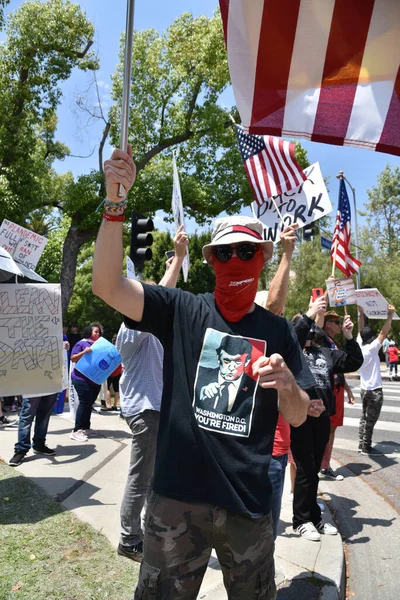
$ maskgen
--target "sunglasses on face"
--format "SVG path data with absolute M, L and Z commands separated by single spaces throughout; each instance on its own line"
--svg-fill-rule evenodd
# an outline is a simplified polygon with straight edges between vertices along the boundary
M 236 253 L 239 258 L 244 261 L 250 261 L 254 256 L 259 249 L 258 245 L 253 244 L 249 243 L 245 243 L 235 246 L 235 247 L 227 245 L 216 246 L 213 250 L 213 254 L 219 262 L 227 262 L 232 258 L 233 254 L 233 250 L 236 250 Z
M 334 320 L 336 321 L 332 321 L 330 322 L 339 326 L 341 326 L 341 322 L 338 320 Z

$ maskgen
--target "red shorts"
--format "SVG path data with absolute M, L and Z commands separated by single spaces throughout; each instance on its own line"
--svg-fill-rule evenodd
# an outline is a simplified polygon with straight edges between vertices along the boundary
M 335 394 L 336 408 L 336 414 L 330 417 L 331 427 L 336 427 L 343 426 L 344 416 L 344 387 L 336 385 L 334 387 Z

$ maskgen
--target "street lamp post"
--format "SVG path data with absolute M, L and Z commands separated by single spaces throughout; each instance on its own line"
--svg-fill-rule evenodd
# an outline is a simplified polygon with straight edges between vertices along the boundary
M 355 193 L 355 189 L 344 175 L 343 171 L 340 171 L 338 175 L 336 176 L 338 179 L 342 179 L 347 182 L 351 190 L 353 195 L 354 211 L 354 221 L 355 237 L 356 259 L 359 260 L 358 236 L 357 215 L 356 197 Z M 360 269 L 356 273 L 356 286 L 359 290 L 361 286 L 360 283 Z

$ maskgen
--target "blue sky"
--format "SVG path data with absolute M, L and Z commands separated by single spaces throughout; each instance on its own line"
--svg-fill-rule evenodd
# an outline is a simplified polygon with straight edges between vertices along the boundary
M 339 147 L 300 140 L 307 151 L 311 163 L 319 161 L 323 175 L 329 178 L 329 188 L 332 205 L 336 208 L 339 182 L 335 177 L 341 169 L 356 190 L 357 207 L 362 210 L 364 203 L 368 201 L 366 190 L 376 185 L 378 175 L 388 162 L 393 167 L 400 165 L 398 157 L 356 148 Z M 99 56 L 101 67 L 98 75 L 103 105 L 106 109 L 110 104 L 111 76 L 118 62 L 119 39 L 125 29 L 126 9 L 126 0 L 77 0 L 94 25 L 96 30 L 94 47 Z M 89 86 L 92 76 L 75 71 L 69 81 L 63 85 L 64 98 L 58 114 L 59 118 L 58 139 L 67 144 L 74 155 L 86 156 L 97 146 L 101 135 L 102 127 L 100 123 L 87 126 L 85 116 L 77 114 L 75 98 Z M 167 28 L 175 18 L 185 11 L 192 12 L 195 17 L 201 14 L 211 16 L 218 4 L 217 0 L 135 0 L 135 29 L 145 29 L 151 27 L 161 31 Z M 97 149 L 90 158 L 69 158 L 55 165 L 59 172 L 70 170 L 76 175 L 87 173 L 93 168 L 97 168 Z M 22 4 L 22 0 L 12 0 L 7 10 L 14 10 Z M 234 103 L 233 95 L 227 94 L 224 97 L 229 105 Z M 162 228 L 161 215 L 157 216 L 157 227 Z M 187 226 L 189 231 L 196 225 L 193 223 Z M 244 214 L 250 214 L 249 209 L 244 209 Z M 363 221 L 359 216 L 359 223 Z

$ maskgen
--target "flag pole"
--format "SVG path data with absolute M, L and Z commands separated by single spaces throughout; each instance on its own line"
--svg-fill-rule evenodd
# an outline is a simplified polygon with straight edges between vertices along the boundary
M 334 244 L 335 244 L 334 248 L 333 263 L 331 276 L 334 277 L 335 271 L 336 262 L 337 248 L 337 244 L 338 240 L 336 239 Z
M 126 20 L 125 43 L 124 66 L 121 120 L 120 139 L 120 149 L 126 153 L 128 146 L 128 131 L 129 123 L 130 101 L 131 76 L 132 66 L 133 33 L 134 25 L 134 0 L 127 0 L 127 11 Z M 126 191 L 122 184 L 119 185 L 118 197 L 123 198 L 126 196 Z
M 354 208 L 354 225 L 355 241 L 356 259 L 359 260 L 358 236 L 357 213 L 356 199 L 355 190 L 345 176 L 343 171 L 340 171 L 336 177 L 339 179 L 344 179 L 347 183 L 352 191 Z M 361 289 L 360 276 L 360 269 L 358 269 L 356 273 L 356 289 Z

